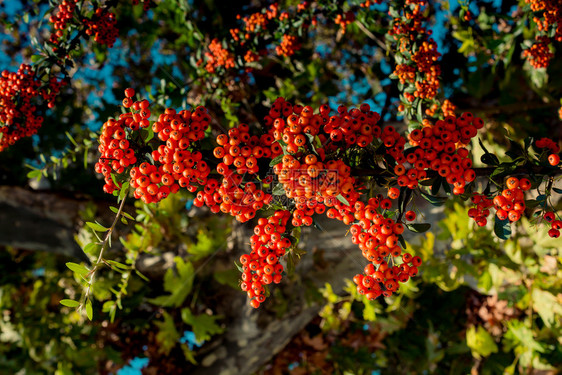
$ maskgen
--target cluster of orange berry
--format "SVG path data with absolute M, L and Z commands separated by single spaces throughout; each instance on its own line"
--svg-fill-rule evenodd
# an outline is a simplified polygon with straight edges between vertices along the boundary
M 215 213 L 219 211 L 234 217 L 240 222 L 245 222 L 255 217 L 256 211 L 271 203 L 273 199 L 272 195 L 264 192 L 263 190 L 258 188 L 258 185 L 251 181 L 247 181 L 242 185 L 243 176 L 231 171 L 226 171 L 221 183 L 214 179 L 209 179 L 207 185 L 216 186 L 220 186 L 208 192 L 205 186 L 204 193 L 199 192 L 194 201 L 194 205 L 199 206 L 206 205 Z
M 561 220 L 557 220 L 556 217 L 555 213 L 551 211 L 547 212 L 543 215 L 544 220 L 550 223 L 551 227 L 548 232 L 548 235 L 552 238 L 558 238 L 560 235 L 560 231 L 562 228 L 562 222 Z
M 476 207 L 473 207 L 468 210 L 468 217 L 474 220 L 478 226 L 485 226 L 487 223 L 487 217 L 490 212 L 489 208 L 493 206 L 493 201 L 484 194 L 474 193 L 471 198 L 472 203 L 476 205 Z
M 490 213 L 490 209 L 493 205 L 496 211 L 496 215 L 499 220 L 508 220 L 513 223 L 520 219 L 526 207 L 523 193 L 531 188 L 531 182 L 526 178 L 519 179 L 515 177 L 509 177 L 506 181 L 506 188 L 493 198 L 493 199 L 482 194 L 474 193 L 471 199 L 476 206 L 468 210 L 468 216 L 473 219 L 480 226 L 485 226 L 487 223 L 487 217 Z
M 248 124 L 241 124 L 229 130 L 227 134 L 219 134 L 216 139 L 218 146 L 213 151 L 213 155 L 220 160 L 216 168 L 218 173 L 223 176 L 217 196 L 212 200 L 203 200 L 208 207 L 218 206 L 223 213 L 228 213 L 237 218 L 240 222 L 244 222 L 254 217 L 257 210 L 270 203 L 274 197 L 266 193 L 255 183 L 260 183 L 256 178 L 259 168 L 258 163 L 260 159 L 271 158 L 273 151 L 277 154 L 282 151 L 278 144 L 273 145 L 273 138 L 268 134 L 264 134 L 259 137 L 255 135 L 250 135 Z M 245 176 L 252 181 L 242 182 Z M 200 198 L 196 205 L 203 202 Z M 231 165 L 236 170 L 230 170 Z M 262 183 L 268 182 L 263 179 Z
M 515 177 L 509 177 L 506 181 L 506 189 L 502 190 L 501 194 L 494 197 L 493 201 L 498 219 L 503 220 L 509 219 L 510 222 L 515 222 L 519 220 L 526 207 L 524 199 L 524 192 L 531 188 L 531 184 L 529 180 L 525 178 L 519 179 Z
M 562 41 L 562 25 L 561 21 L 562 13 L 562 5 L 559 1 L 553 0 L 525 0 L 526 3 L 530 4 L 532 11 L 536 14 L 542 11 L 542 19 L 536 16 L 536 15 L 532 17 L 540 32 L 549 32 L 548 28 L 553 28 L 555 40 L 559 42 Z
M 554 57 L 554 53 L 550 50 L 550 46 L 553 39 L 559 42 L 562 42 L 562 5 L 559 1 L 547 0 L 525 0 L 530 6 L 533 13 L 533 19 L 540 34 L 536 36 L 536 42 L 529 48 L 523 52 L 523 57 L 526 57 L 534 68 L 544 68 L 548 67 L 550 60 Z
M 475 117 L 469 112 L 465 112 L 460 117 L 448 116 L 441 120 L 436 121 L 434 125 L 426 119 L 422 124 L 423 128 L 414 130 L 408 134 L 409 143 L 416 148 L 405 157 L 405 161 L 414 167 L 409 169 L 404 166 L 404 160 L 398 159 L 395 172 L 398 176 L 398 184 L 412 188 L 417 187 L 417 181 L 424 178 L 426 169 L 434 170 L 442 177 L 446 178 L 447 183 L 454 185 L 453 194 L 458 195 L 463 194 L 466 183 L 473 181 L 476 176 L 472 166 L 472 161 L 466 148 L 459 146 L 469 144 L 471 139 L 476 136 L 477 130 L 482 128 L 484 123 L 481 118 Z
M 286 210 L 277 210 L 269 219 L 260 218 L 254 230 L 254 234 L 251 238 L 251 250 L 250 254 L 244 254 L 239 258 L 242 265 L 242 272 L 240 285 L 242 290 L 247 292 L 252 307 L 257 308 L 266 300 L 266 286 L 272 283 L 279 284 L 281 281 L 284 268 L 279 262 L 291 245 L 291 241 L 286 234 L 286 227 L 288 220 L 291 216 L 290 212 Z
M 138 133 L 138 129 L 150 127 L 150 104 L 147 100 L 133 101 L 134 89 L 127 88 L 122 105 L 131 112 L 121 114 L 118 120 L 111 119 L 104 123 L 99 141 L 100 158 L 95 167 L 96 172 L 103 174 L 105 182 L 104 191 L 111 194 L 122 186 L 119 178 L 113 179 L 111 173 L 124 174 L 129 167 L 130 184 L 134 191 L 135 198 L 147 203 L 157 202 L 184 187 L 193 192 L 200 186 L 204 186 L 211 171 L 200 151 L 188 150 L 192 143 L 203 138 L 211 119 L 204 107 L 198 107 L 193 111 L 182 110 L 178 113 L 169 107 L 152 125 L 152 129 L 160 141 L 164 143 L 155 148 L 150 154 L 152 160 L 143 162 L 136 166 L 140 158 L 144 158 L 146 143 Z
M 49 79 L 48 84 L 42 85 L 43 81 L 37 77 L 37 74 L 31 66 L 22 63 L 16 72 L 11 72 L 4 70 L 0 76 L 0 152 L 12 145 L 17 141 L 25 137 L 29 137 L 37 133 L 43 122 L 43 116 L 37 115 L 37 111 L 39 104 L 46 103 L 49 108 L 53 108 L 54 101 L 65 81 L 60 80 L 53 76 Z
M 337 14 L 337 15 L 334 21 L 336 25 L 340 25 L 340 30 L 342 34 L 345 34 L 346 29 L 348 25 L 355 21 L 355 15 L 353 11 L 348 11 L 346 12 L 341 14 Z
M 408 253 L 402 254 L 402 250 L 399 245 L 399 237 L 405 229 L 403 224 L 383 215 L 384 211 L 391 209 L 392 201 L 399 197 L 399 189 L 391 188 L 387 191 L 388 199 L 380 195 L 368 200 L 367 204 L 357 200 L 354 206 L 354 218 L 356 222 L 350 228 L 353 243 L 359 245 L 363 255 L 370 263 L 364 268 L 364 275 L 358 274 L 353 279 L 357 286 L 358 293 L 363 294 L 370 300 L 377 298 L 381 295 L 390 296 L 399 289 L 399 282 L 406 282 L 409 278 L 417 275 L 418 268 L 421 264 L 421 258 L 412 256 Z M 414 220 L 416 216 L 413 211 L 408 211 L 405 216 L 407 220 Z M 396 264 L 401 260 L 402 264 Z
M 296 36 L 288 35 L 283 35 L 280 45 L 276 46 L 275 49 L 276 54 L 280 56 L 285 56 L 289 57 L 293 55 L 296 51 L 300 49 L 300 44 Z
M 226 69 L 235 67 L 234 55 L 229 51 L 223 47 L 221 41 L 216 38 L 211 41 L 209 45 L 209 52 L 205 53 L 206 60 L 206 64 L 205 69 L 210 73 L 214 73 L 218 67 L 223 67 Z
M 527 58 L 529 62 L 535 69 L 548 67 L 550 60 L 554 57 L 554 53 L 549 48 L 550 43 L 550 39 L 545 36 L 537 37 L 537 41 L 529 48 L 523 51 L 523 57 Z
M 83 21 L 86 27 L 86 35 L 93 36 L 95 41 L 100 44 L 104 44 L 111 48 L 115 42 L 118 36 L 118 30 L 116 26 L 117 21 L 114 13 L 111 12 L 104 8 L 97 8 L 91 19 L 84 19 Z
M 405 87 L 402 91 L 405 99 L 408 103 L 404 103 L 399 106 L 399 111 L 403 112 L 406 104 L 413 102 L 418 98 L 431 100 L 435 98 L 440 85 L 439 78 L 441 71 L 437 61 L 441 55 L 437 50 L 437 44 L 430 36 L 432 32 L 424 27 L 423 23 L 427 21 L 425 10 L 426 1 L 412 0 L 414 1 L 406 1 L 404 5 L 395 11 L 401 12 L 401 17 L 394 18 L 388 33 L 396 42 L 398 49 L 396 68 L 390 78 L 398 78 Z
M 541 138 L 534 143 L 537 148 L 544 148 L 548 149 L 551 153 L 548 157 L 549 164 L 553 166 L 557 166 L 560 162 L 560 157 L 559 155 L 560 151 L 560 147 L 557 143 L 552 140 L 548 138 Z
M 59 5 L 57 9 L 57 13 L 49 17 L 49 22 L 53 24 L 53 26 L 56 31 L 50 38 L 50 42 L 54 44 L 58 44 L 59 40 L 63 35 L 69 21 L 73 18 L 75 9 L 76 8 L 77 0 L 63 0 Z
M 140 199 L 145 203 L 155 203 L 165 198 L 171 193 L 177 193 L 180 187 L 175 181 L 171 171 L 162 166 L 158 167 L 147 162 L 143 162 L 137 168 L 136 166 L 131 169 L 129 174 L 131 187 L 135 189 L 134 194 L 135 199 Z

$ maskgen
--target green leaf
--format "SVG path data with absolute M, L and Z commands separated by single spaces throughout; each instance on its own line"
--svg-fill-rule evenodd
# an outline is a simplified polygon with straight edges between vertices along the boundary
M 547 291 L 536 288 L 532 290 L 531 296 L 533 301 L 533 308 L 539 315 L 547 327 L 552 328 L 560 318 L 562 315 L 562 305 L 558 301 L 556 297 L 551 293 Z
M 283 155 L 279 155 L 270 161 L 269 166 L 272 167 L 282 162 Z
M 122 210 L 120 214 L 130 220 L 136 221 L 131 215 L 126 212 Z M 110 206 L 110 210 L 115 213 L 119 212 L 118 211 L 118 208 L 113 206 Z
M 123 200 L 126 196 L 129 190 L 130 183 L 128 182 L 130 181 L 126 181 L 122 186 L 119 193 L 119 201 Z
M 217 247 L 217 243 L 208 234 L 203 231 L 199 231 L 197 234 L 197 239 L 196 243 L 188 247 L 187 252 L 190 254 L 194 255 L 195 260 L 202 258 L 211 254 Z
M 175 270 L 171 268 L 167 270 L 164 279 L 164 289 L 171 294 L 157 297 L 149 300 L 150 303 L 166 307 L 177 307 L 181 305 L 190 293 L 193 285 L 194 271 L 192 263 L 187 260 L 185 261 L 180 257 L 175 257 L 174 260 L 176 266 Z
M 285 195 L 285 191 L 283 185 L 280 183 L 274 187 L 272 191 L 272 195 L 281 196 L 281 195 Z
M 110 229 L 103 226 L 98 223 L 94 222 L 86 222 L 87 227 L 88 226 L 95 231 L 101 232 L 105 232 L 109 230 Z
M 176 328 L 172 317 L 168 313 L 164 311 L 163 316 L 164 320 L 160 322 L 155 322 L 155 324 L 159 330 L 156 336 L 156 340 L 159 344 L 159 352 L 168 355 L 175 346 L 181 337 Z
M 507 240 L 511 235 L 511 225 L 509 219 L 501 220 L 496 216 L 495 215 L 494 232 L 497 237 L 503 240 Z
M 482 163 L 489 165 L 499 165 L 499 160 L 495 155 L 490 153 L 485 153 L 487 154 L 482 155 L 481 159 Z
M 182 320 L 187 324 L 191 325 L 194 334 L 198 343 L 202 343 L 211 339 L 212 335 L 223 333 L 224 329 L 219 326 L 215 321 L 222 318 L 222 316 L 213 316 L 205 314 L 197 315 L 198 316 L 193 315 L 189 308 L 185 308 L 181 310 Z
M 27 177 L 31 179 L 38 178 L 36 179 L 40 179 L 42 175 L 42 170 L 36 169 L 37 170 L 33 170 L 27 173 Z
M 131 268 L 131 267 L 125 264 L 117 262 L 117 261 L 110 260 L 106 260 L 106 262 L 113 266 L 117 268 L 123 269 L 127 269 Z
M 406 227 L 411 231 L 417 233 L 423 233 L 427 231 L 431 228 L 431 224 L 427 223 L 418 223 L 414 224 L 406 224 Z
M 60 301 L 60 305 L 61 304 L 68 307 L 75 308 L 73 307 L 77 307 L 81 304 L 79 302 L 74 300 L 68 299 L 64 299 Z
M 136 269 L 134 270 L 137 275 L 142 279 L 147 282 L 151 281 L 144 275 L 139 271 Z
M 345 205 L 348 206 L 350 205 L 347 199 L 340 194 L 337 194 L 339 195 L 335 197 L 339 200 L 337 201 L 339 201 Z
M 76 273 L 80 275 L 85 275 L 90 272 L 90 270 L 84 266 L 76 263 L 71 262 L 67 262 L 66 265 L 69 269 Z
M 482 326 L 478 326 L 477 330 L 474 326 L 470 326 L 466 333 L 466 339 L 468 347 L 470 348 L 473 356 L 478 359 L 489 356 L 490 354 L 498 352 L 498 347 L 492 337 Z
M 430 195 L 422 191 L 420 191 L 421 194 L 424 199 L 425 199 L 430 203 L 435 206 L 441 206 L 446 203 L 447 198 L 445 197 L 441 197 Z
M 67 130 L 65 133 L 67 137 L 71 142 L 73 145 L 77 147 L 78 145 L 74 138 L 72 136 Z
M 101 245 L 97 243 L 93 242 L 85 245 L 83 249 L 84 253 L 89 254 L 96 254 L 99 252 L 97 251 L 101 246 Z
M 93 318 L 93 312 L 92 303 L 90 299 L 88 299 L 85 306 L 86 314 L 89 320 L 91 321 Z
M 237 270 L 233 269 L 225 269 L 227 270 L 213 272 L 214 279 L 221 284 L 229 286 L 236 290 L 240 290 L 239 285 L 240 274 Z

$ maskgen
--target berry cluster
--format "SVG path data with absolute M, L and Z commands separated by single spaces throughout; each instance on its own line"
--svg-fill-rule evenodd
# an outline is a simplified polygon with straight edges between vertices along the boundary
M 240 222 L 245 222 L 255 217 L 256 211 L 271 203 L 273 199 L 272 195 L 266 193 L 253 182 L 249 181 L 242 184 L 243 176 L 229 170 L 227 170 L 223 176 L 221 183 L 214 179 L 210 179 L 205 187 L 204 192 L 199 192 L 194 201 L 194 205 L 199 206 L 206 205 L 210 208 L 212 212 L 222 212 L 230 215 L 234 217 Z M 215 188 L 207 191 L 209 185 Z M 220 186 L 217 190 L 216 186 Z
M 111 194 L 122 186 L 119 181 L 115 183 L 111 176 L 113 172 L 119 174 L 124 173 L 125 169 L 137 162 L 137 158 L 135 152 L 127 138 L 127 123 L 130 118 L 123 115 L 117 120 L 110 119 L 103 124 L 99 141 L 98 151 L 101 153 L 99 160 L 95 165 L 95 171 L 104 176 L 105 184 L 103 188 L 105 192 Z M 129 127 L 130 131 L 134 129 Z
M 548 156 L 548 160 L 549 164 L 553 166 L 557 166 L 560 162 L 560 155 L 559 157 L 560 150 L 560 146 L 552 140 L 548 138 L 541 138 L 535 142 L 535 146 L 538 148 L 548 149 L 550 153 Z
M 473 181 L 476 177 L 472 165 L 468 150 L 458 146 L 469 144 L 470 140 L 477 134 L 477 130 L 483 127 L 483 121 L 466 111 L 460 117 L 448 116 L 443 120 L 436 121 L 435 126 L 428 121 L 423 122 L 424 128 L 414 130 L 408 134 L 409 143 L 415 147 L 413 152 L 408 153 L 404 160 L 414 167 L 407 170 L 403 160 L 397 160 L 398 164 L 395 168 L 395 172 L 398 176 L 398 184 L 412 188 L 417 187 L 417 181 L 427 176 L 424 172 L 428 168 L 438 173 L 441 177 L 446 178 L 447 183 L 454 185 L 453 193 L 457 195 L 463 194 L 466 183 Z
M 193 192 L 200 186 L 206 185 L 211 169 L 203 159 L 201 152 L 188 149 L 192 143 L 203 138 L 211 120 L 209 115 L 204 107 L 198 107 L 192 111 L 181 110 L 178 114 L 173 108 L 167 108 L 151 126 L 149 120 L 151 116 L 150 103 L 146 100 L 133 101 L 134 89 L 127 88 L 122 105 L 131 112 L 121 114 L 118 120 L 109 119 L 103 126 L 99 141 L 100 158 L 95 167 L 96 172 L 103 174 L 105 180 L 104 191 L 112 193 L 121 187 L 120 178 L 115 179 L 120 182 L 116 185 L 111 173 L 124 174 L 129 167 L 130 185 L 135 189 L 134 196 L 146 203 L 155 203 L 184 187 Z M 153 148 L 144 141 L 138 130 L 150 127 L 162 143 Z M 137 166 L 138 160 L 144 158 L 149 151 L 152 161 L 143 161 Z
M 258 161 L 264 158 L 270 158 L 273 152 L 280 153 L 281 149 L 278 144 L 273 145 L 273 138 L 268 134 L 264 134 L 259 137 L 255 135 L 250 135 L 248 124 L 242 124 L 229 130 L 227 134 L 219 134 L 216 139 L 218 146 L 213 151 L 214 157 L 222 161 L 215 167 L 218 173 L 223 176 L 217 194 L 211 199 L 206 199 L 202 196 L 206 205 L 212 208 L 220 205 L 220 212 L 228 213 L 237 218 L 240 222 L 244 222 L 254 217 L 257 210 L 270 203 L 273 197 L 258 187 L 259 182 L 256 175 L 259 170 Z M 203 200 L 199 199 L 198 204 L 202 204 Z M 229 166 L 234 166 L 235 170 L 231 170 Z M 243 182 L 244 178 L 251 180 Z
M 346 29 L 348 25 L 355 21 L 355 15 L 353 11 L 348 11 L 342 14 L 338 14 L 334 20 L 335 24 L 340 26 L 340 30 L 342 34 L 345 34 Z
M 288 35 L 283 35 L 280 45 L 275 47 L 275 51 L 277 55 L 281 56 L 285 56 L 289 57 L 293 55 L 296 51 L 300 49 L 300 44 L 296 36 Z
M 523 52 L 523 57 L 526 57 L 534 68 L 544 68 L 548 67 L 550 60 L 554 57 L 554 53 L 550 49 L 552 40 L 562 42 L 562 24 L 561 20 L 562 14 L 562 5 L 559 1 L 545 0 L 525 0 L 530 6 L 533 13 L 532 16 L 533 20 L 537 26 L 538 34 L 535 38 L 536 42 L 529 48 Z
M 529 62 L 535 69 L 544 68 L 548 67 L 550 60 L 554 57 L 554 53 L 549 48 L 550 43 L 550 39 L 545 36 L 537 37 L 537 41 L 529 48 L 523 51 L 523 57 L 527 58 Z
M 91 19 L 84 19 L 83 21 L 86 27 L 86 34 L 90 36 L 94 36 L 94 39 L 97 43 L 104 44 L 111 48 L 115 42 L 118 36 L 118 30 L 116 26 L 117 21 L 115 17 L 115 14 L 103 8 L 97 8 Z
M 509 219 L 510 222 L 518 221 L 525 209 L 524 192 L 530 189 L 531 185 L 530 181 L 525 178 L 519 179 L 515 177 L 509 177 L 506 181 L 506 188 L 498 195 L 494 197 L 493 201 L 498 219 L 503 220 Z
M 391 38 L 395 40 L 398 48 L 396 67 L 391 77 L 399 79 L 404 86 L 403 95 L 406 102 L 399 109 L 404 110 L 406 104 L 414 102 L 418 98 L 431 100 L 435 98 L 440 85 L 439 78 L 441 71 L 437 61 L 441 55 L 437 50 L 437 43 L 430 37 L 431 31 L 426 29 L 423 25 L 427 18 L 424 14 L 426 1 L 407 1 L 404 6 L 395 10 L 403 15 L 394 19 L 388 32 Z
M 131 187 L 135 189 L 134 196 L 136 199 L 140 199 L 145 203 L 155 203 L 165 198 L 171 193 L 175 193 L 179 191 L 179 187 L 171 173 L 162 166 L 158 167 L 147 162 L 143 162 L 137 167 L 133 167 L 130 171 Z
M 553 0 L 525 0 L 526 3 L 530 4 L 532 12 L 535 12 L 533 19 L 540 31 L 548 34 L 550 28 L 554 35 L 554 39 L 560 43 L 562 40 L 562 24 L 561 20 L 562 14 L 562 5 L 559 1 Z M 538 16 L 542 11 L 542 16 L 540 19 Z
M 59 5 L 57 9 L 57 13 L 49 17 L 49 22 L 53 24 L 53 26 L 56 31 L 50 38 L 50 42 L 54 44 L 58 44 L 60 39 L 63 35 L 66 28 L 69 22 L 73 17 L 77 2 L 77 0 L 63 0 Z
M 371 300 L 377 298 L 381 295 L 390 296 L 399 289 L 399 282 L 406 282 L 409 278 L 417 275 L 418 268 L 421 264 L 421 258 L 415 257 L 408 253 L 402 254 L 402 250 L 399 245 L 399 237 L 404 231 L 404 225 L 384 216 L 379 210 L 385 211 L 391 208 L 393 199 L 398 198 L 400 191 L 396 188 L 389 188 L 388 193 L 388 198 L 383 198 L 382 194 L 374 198 L 370 198 L 367 205 L 360 201 L 356 202 L 354 206 L 355 211 L 354 218 L 358 221 L 350 227 L 353 243 L 359 245 L 363 256 L 370 262 L 364 269 L 365 275 L 358 274 L 353 279 L 357 286 L 357 291 Z M 413 211 L 409 211 L 405 217 L 414 221 L 416 215 Z M 398 263 L 401 258 L 402 264 Z
M 471 199 L 472 203 L 476 205 L 468 210 L 468 217 L 474 220 L 478 226 L 485 226 L 487 223 L 487 217 L 490 213 L 489 208 L 493 206 L 493 201 L 484 194 L 474 193 Z
M 29 137 L 37 133 L 43 122 L 43 117 L 36 114 L 39 106 L 46 102 L 49 108 L 53 108 L 54 101 L 65 81 L 60 80 L 53 76 L 50 77 L 47 84 L 44 84 L 32 67 L 23 63 L 16 72 L 2 71 L 0 79 L 0 152 L 24 137 Z
M 223 67 L 226 69 L 235 67 L 234 55 L 229 51 L 223 47 L 221 41 L 216 38 L 211 41 L 209 45 L 209 52 L 206 52 L 205 55 L 207 61 L 205 69 L 210 73 L 214 73 L 218 67 Z
M 487 223 L 487 217 L 490 213 L 490 209 L 493 205 L 496 211 L 496 215 L 499 220 L 508 220 L 513 223 L 520 219 L 526 207 L 523 193 L 531 188 L 531 182 L 526 178 L 519 179 L 515 177 L 508 177 L 505 183 L 507 187 L 497 194 L 493 199 L 483 194 L 474 193 L 470 200 L 477 206 L 468 210 L 468 216 L 476 221 L 478 226 L 485 226 Z
M 562 228 L 562 222 L 561 220 L 557 220 L 556 217 L 555 213 L 551 211 L 547 212 L 543 215 L 544 220 L 550 223 L 551 227 L 548 232 L 548 235 L 552 238 L 558 238 L 560 235 L 560 231 Z
M 269 219 L 260 218 L 257 225 L 254 229 L 254 234 L 251 238 L 251 250 L 250 254 L 245 254 L 240 257 L 240 261 L 242 265 L 242 272 L 240 285 L 242 290 L 247 292 L 252 307 L 257 308 L 266 300 L 266 286 L 272 283 L 279 284 L 282 278 L 283 266 L 279 262 L 291 245 L 291 241 L 286 234 L 286 225 L 291 215 L 289 211 L 283 210 L 277 210 Z

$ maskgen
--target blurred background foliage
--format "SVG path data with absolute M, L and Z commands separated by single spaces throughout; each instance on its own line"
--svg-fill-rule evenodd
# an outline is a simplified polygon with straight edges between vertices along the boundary
M 302 48 L 290 58 L 268 55 L 249 67 L 208 73 L 198 62 L 213 38 L 229 40 L 229 29 L 240 26 L 235 15 L 257 13 L 271 2 L 161 0 L 146 13 L 124 0 L 114 7 L 120 37 L 112 49 L 84 41 L 73 55 L 72 84 L 64 89 L 55 108 L 44 113 L 46 119 L 40 133 L 0 153 L 0 185 L 32 187 L 84 198 L 89 201 L 74 224 L 76 241 L 93 262 L 100 249 L 86 246 L 95 234 L 83 223 L 100 218 L 99 203 L 114 204 L 102 191 L 103 181 L 93 174 L 98 131 L 107 117 L 116 115 L 124 87 L 132 87 L 161 107 L 207 106 L 213 117 L 215 131 L 243 122 L 258 123 L 267 112 L 266 108 L 278 96 L 304 104 L 356 105 L 365 102 L 402 131 L 408 124 L 397 112 L 400 94 L 395 81 L 388 79 L 395 63 L 384 38 L 389 21 L 386 3 L 357 10 L 357 22 L 349 24 L 344 35 L 333 24 L 328 14 L 357 7 L 359 1 L 318 1 L 319 21 L 315 28 L 299 27 Z M 560 240 L 550 239 L 534 217 L 523 219 L 509 241 L 498 240 L 489 228 L 475 228 L 459 201 L 447 203 L 433 223 L 433 232 L 410 239 L 409 251 L 425 260 L 419 277 L 409 281 L 398 296 L 370 302 L 358 295 L 349 280 L 342 291 L 326 283 L 319 289 L 299 280 L 298 271 L 264 306 L 268 320 L 285 317 L 294 301 L 290 289 L 304 284 L 310 304 L 320 304 L 319 312 L 284 347 L 263 359 L 259 374 L 516 374 L 556 374 L 562 366 L 562 285 Z M 58 303 L 63 298 L 80 298 L 81 278 L 64 264 L 75 259 L 67 255 L 5 245 L 0 252 L 0 369 L 2 373 L 45 374 L 139 373 L 182 373 L 199 368 L 222 337 L 240 333 L 232 328 L 232 301 L 239 300 L 238 273 L 233 264 L 243 250 L 231 244 L 235 229 L 230 220 L 192 207 L 192 195 L 176 194 L 156 205 L 133 204 L 124 207 L 133 219 L 117 227 L 117 236 L 107 258 L 115 260 L 97 274 L 92 323 L 87 323 L 84 315 Z M 529 18 L 529 5 L 522 1 L 481 1 L 430 1 L 431 25 L 441 53 L 442 81 L 441 98 L 448 98 L 461 110 L 483 117 L 487 125 L 480 136 L 499 156 L 507 150 L 506 134 L 516 141 L 547 136 L 559 142 L 562 134 L 558 112 L 562 90 L 560 47 L 547 69 L 532 69 L 520 54 L 536 30 Z M 43 15 L 57 2 L 23 0 L 0 3 L 2 66 L 11 70 L 29 60 L 46 38 Z M 26 178 L 30 165 L 46 172 L 41 184 Z M 296 8 L 299 1 L 280 1 L 280 9 Z M 321 266 L 322 261 L 310 253 L 302 256 Z M 286 32 L 281 28 L 272 32 L 274 40 Z M 474 20 L 464 22 L 465 11 L 471 11 Z

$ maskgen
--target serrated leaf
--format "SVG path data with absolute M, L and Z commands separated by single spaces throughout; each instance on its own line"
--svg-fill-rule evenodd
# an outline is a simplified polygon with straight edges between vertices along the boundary
M 71 262 L 67 262 L 66 265 L 68 268 L 74 272 L 79 274 L 80 275 L 85 275 L 91 271 L 84 266 L 76 263 Z
M 547 327 L 551 328 L 555 325 L 559 318 L 562 314 L 562 306 L 558 300 L 555 295 L 547 291 L 536 288 L 534 288 L 531 294 L 533 301 L 533 308 L 539 315 Z
M 77 307 L 81 304 L 79 302 L 74 300 L 68 299 L 64 299 L 60 301 L 60 305 L 61 303 L 64 307 L 65 306 L 73 308 Z
M 503 240 L 507 240 L 511 235 L 511 227 L 509 219 L 501 220 L 496 216 L 495 215 L 494 232 L 497 237 Z
M 171 294 L 167 295 L 163 295 L 149 300 L 151 303 L 162 306 L 169 307 L 177 307 L 181 305 L 190 293 L 193 285 L 194 271 L 192 263 L 188 260 L 184 261 L 181 257 L 175 257 L 174 260 L 176 267 L 168 269 L 164 277 L 164 289 Z
M 418 223 L 414 224 L 406 224 L 406 227 L 411 231 L 417 233 L 423 233 L 427 231 L 431 228 L 431 224 L 427 223 Z
M 156 340 L 159 344 L 159 352 L 168 355 L 173 348 L 174 348 L 181 337 L 176 328 L 172 317 L 168 313 L 164 311 L 163 316 L 164 320 L 160 322 L 158 320 L 155 324 L 159 330 L 156 336 Z
M 477 330 L 474 326 L 470 326 L 466 333 L 466 339 L 467 345 L 471 350 L 474 357 L 478 359 L 489 356 L 490 354 L 498 352 L 498 347 L 492 337 L 482 326 L 478 326 Z
M 86 225 L 90 227 L 92 229 L 99 232 L 105 232 L 109 230 L 110 229 L 103 226 L 98 223 L 92 222 L 86 222 Z
M 223 333 L 224 329 L 219 326 L 215 321 L 223 317 L 221 316 L 213 316 L 205 314 L 201 314 L 196 316 L 192 314 L 189 308 L 185 308 L 181 310 L 182 320 L 187 324 L 191 325 L 194 334 L 196 339 L 200 344 L 211 339 L 212 335 Z

